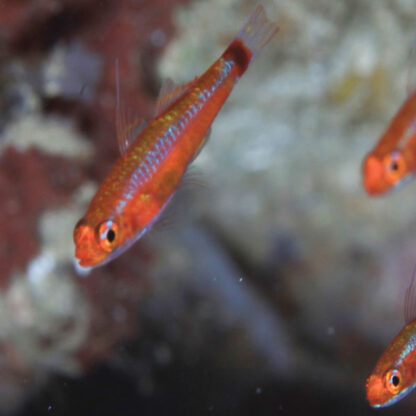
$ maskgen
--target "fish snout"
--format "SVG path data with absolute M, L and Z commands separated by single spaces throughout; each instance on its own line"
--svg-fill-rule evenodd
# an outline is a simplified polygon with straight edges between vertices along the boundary
M 99 253 L 96 253 L 95 235 L 94 230 L 83 218 L 76 225 L 74 231 L 73 237 L 75 246 L 75 257 L 77 260 L 79 265 L 85 267 L 90 266 L 94 264 L 94 258 Z
M 385 382 L 386 374 L 389 374 L 385 372 L 383 376 L 376 374 L 370 375 L 366 383 L 367 395 L 367 399 L 370 405 L 375 408 L 387 407 L 392 405 L 398 401 L 410 391 L 408 389 L 398 390 L 395 392 L 390 391 Z
M 380 407 L 383 403 L 382 397 L 383 395 L 382 393 L 384 389 L 384 384 L 378 376 L 374 375 L 370 375 L 367 380 L 366 385 L 367 395 L 367 399 L 369 403 L 372 407 Z
M 380 194 L 386 191 L 387 187 L 383 178 L 383 166 L 381 160 L 375 156 L 369 153 L 366 157 L 363 163 L 362 171 L 363 175 L 363 185 L 366 191 L 370 195 L 375 195 Z

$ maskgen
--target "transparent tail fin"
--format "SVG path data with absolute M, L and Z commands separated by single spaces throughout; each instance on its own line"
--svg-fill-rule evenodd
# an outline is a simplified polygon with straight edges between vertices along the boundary
M 263 6 L 258 5 L 243 28 L 237 36 L 250 51 L 253 58 L 257 52 L 263 48 L 271 39 L 278 30 L 278 25 L 275 23 L 268 20 Z

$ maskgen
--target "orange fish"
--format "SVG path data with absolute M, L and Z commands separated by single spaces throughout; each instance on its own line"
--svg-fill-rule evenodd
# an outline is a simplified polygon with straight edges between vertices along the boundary
M 156 116 L 145 125 L 127 124 L 121 121 L 120 104 L 117 111 L 117 136 L 122 155 L 117 161 L 92 200 L 84 217 L 76 224 L 74 232 L 75 256 L 79 266 L 88 268 L 104 264 L 121 254 L 151 228 L 172 196 L 190 162 L 195 158 L 205 141 L 209 128 L 237 81 L 243 74 L 255 56 L 270 40 L 278 29 L 277 25 L 268 20 L 262 6 L 258 6 L 253 13 L 246 24 L 220 57 L 204 74 L 185 85 L 170 91 L 163 90 L 157 104 Z
M 393 119 L 374 149 L 367 155 L 364 161 L 362 170 L 363 176 L 363 185 L 368 194 L 373 196 L 384 193 L 403 183 L 414 175 L 416 171 L 416 91 L 409 95 L 409 96 Z
M 404 312 L 406 325 L 399 333 L 383 353 L 371 375 L 368 377 L 366 385 L 368 401 L 372 407 L 383 407 L 391 405 L 400 400 L 409 393 L 416 387 L 416 273 L 415 271 L 410 285 L 406 292 Z

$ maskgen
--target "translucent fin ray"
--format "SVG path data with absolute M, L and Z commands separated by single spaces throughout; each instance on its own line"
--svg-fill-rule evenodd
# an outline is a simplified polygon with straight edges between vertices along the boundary
M 415 319 L 416 319 L 416 266 L 415 266 L 410 284 L 406 291 L 405 295 L 404 310 L 404 318 L 406 325 Z
M 131 144 L 140 133 L 147 125 L 147 121 L 136 116 L 132 110 L 125 104 L 121 97 L 119 81 L 119 71 L 118 58 L 115 61 L 115 74 L 116 96 L 116 132 L 119 149 L 122 155 L 127 151 Z
M 209 185 L 204 179 L 204 175 L 200 172 L 191 166 L 190 166 L 181 179 L 173 194 L 171 202 L 165 208 L 153 226 L 153 230 L 159 232 L 166 230 L 171 230 L 180 225 L 184 217 L 187 218 L 189 217 L 192 205 L 190 201 L 196 197 L 194 194 L 203 190 L 209 190 Z
M 194 167 L 190 166 L 185 173 L 182 178 L 178 186 L 178 190 L 189 188 L 195 189 L 196 188 L 205 189 L 209 189 L 209 186 L 205 179 L 203 174 Z
M 195 79 L 183 85 L 178 86 L 169 78 L 163 81 L 156 104 L 155 116 L 162 114 L 168 107 L 178 100 L 194 85 L 198 78 L 196 77 Z
M 201 151 L 208 141 L 211 135 L 211 128 L 210 126 L 205 136 L 201 141 L 201 142 L 191 158 L 190 163 L 198 156 Z
M 243 28 L 237 36 L 251 52 L 253 57 L 255 56 L 257 52 L 263 48 L 268 43 L 278 30 L 279 28 L 277 24 L 268 20 L 263 6 L 258 5 Z

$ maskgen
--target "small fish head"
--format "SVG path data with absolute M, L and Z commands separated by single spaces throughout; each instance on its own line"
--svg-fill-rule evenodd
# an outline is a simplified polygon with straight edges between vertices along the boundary
M 379 195 L 384 193 L 399 185 L 404 177 L 408 172 L 405 159 L 401 151 L 397 150 L 394 150 L 380 157 L 372 153 L 367 155 L 363 163 L 363 185 L 366 191 L 370 195 Z
M 123 242 L 123 236 L 117 222 L 111 219 L 101 222 L 94 226 L 89 223 L 84 217 L 76 225 L 74 230 L 75 256 L 79 266 L 84 267 L 93 267 L 104 264 L 112 259 L 117 249 Z
M 412 384 L 407 371 L 402 368 L 390 368 L 386 371 L 379 373 L 377 366 L 373 373 L 368 378 L 366 384 L 367 398 L 371 406 L 376 408 L 389 406 L 394 404 L 400 400 L 409 393 L 413 389 L 409 387 Z

